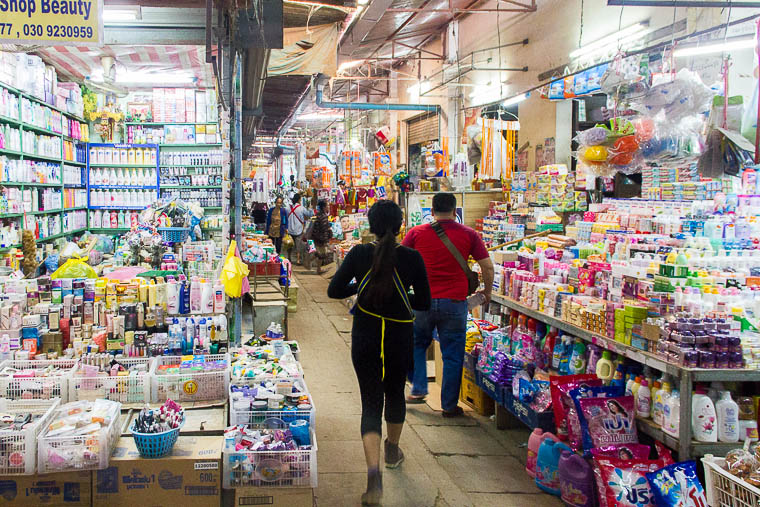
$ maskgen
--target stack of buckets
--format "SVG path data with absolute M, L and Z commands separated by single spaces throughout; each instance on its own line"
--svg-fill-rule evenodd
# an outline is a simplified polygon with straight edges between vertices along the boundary
M 536 428 L 530 436 L 528 443 L 526 470 L 529 475 L 534 478 L 537 486 L 545 492 L 561 497 L 565 504 L 574 507 L 592 507 L 596 504 L 594 478 L 592 469 L 588 462 L 572 451 L 570 447 L 563 443 L 553 434 Z

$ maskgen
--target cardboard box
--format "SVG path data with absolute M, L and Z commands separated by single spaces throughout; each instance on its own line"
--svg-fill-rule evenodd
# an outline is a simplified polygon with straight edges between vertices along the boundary
M 144 459 L 140 457 L 132 437 L 121 437 L 114 450 L 109 468 L 93 472 L 93 506 L 135 506 L 146 507 L 161 506 L 202 507 L 221 504 L 221 437 L 200 437 L 180 436 L 177 441 L 170 455 L 160 459 Z
M 0 503 L 5 506 L 27 506 L 34 505 L 57 506 L 90 506 L 92 497 L 92 473 L 88 470 L 87 471 L 73 472 L 39 475 L 19 476 L 7 476 L 0 478 Z
M 314 503 L 313 492 L 313 488 L 237 488 L 235 491 L 235 506 L 248 506 L 263 505 L 271 507 L 313 507 Z

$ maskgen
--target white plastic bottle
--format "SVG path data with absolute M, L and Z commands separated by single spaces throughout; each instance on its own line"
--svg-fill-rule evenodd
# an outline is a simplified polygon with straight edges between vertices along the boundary
M 651 407 L 651 393 L 647 379 L 643 379 L 637 392 L 636 401 L 636 414 L 637 416 L 645 419 L 650 417 Z
M 680 396 L 678 390 L 673 390 L 671 394 L 669 395 L 664 407 L 664 420 L 663 431 L 673 436 L 678 437 L 679 433 L 680 417 Z
M 666 381 L 664 381 L 661 388 L 656 391 L 653 397 L 652 416 L 654 422 L 662 428 L 664 421 L 664 408 L 670 393 L 670 384 Z
M 738 442 L 739 438 L 739 431 L 738 408 L 737 403 L 732 400 L 730 391 L 721 391 L 716 407 L 718 426 L 718 440 L 722 442 Z
M 176 280 L 171 279 L 166 286 L 167 290 L 167 313 L 170 315 L 177 315 L 179 312 L 179 296 L 178 285 Z
M 717 433 L 716 429 L 717 423 L 717 416 L 714 404 L 703 389 L 699 388 L 694 394 L 692 398 L 692 433 L 695 440 L 702 442 L 717 442 Z
M 201 312 L 208 314 L 213 313 L 214 309 L 214 300 L 213 287 L 211 281 L 204 280 L 201 285 Z
M 193 313 L 201 313 L 201 286 L 199 281 L 197 277 L 193 277 L 191 281 L 190 294 L 190 311 Z

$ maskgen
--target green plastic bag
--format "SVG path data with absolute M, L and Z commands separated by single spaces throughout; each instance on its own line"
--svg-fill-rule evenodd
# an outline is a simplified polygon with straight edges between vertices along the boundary
M 73 278 L 97 278 L 97 275 L 95 271 L 87 262 L 87 257 L 83 258 L 71 258 L 58 268 L 51 276 L 52 279 Z

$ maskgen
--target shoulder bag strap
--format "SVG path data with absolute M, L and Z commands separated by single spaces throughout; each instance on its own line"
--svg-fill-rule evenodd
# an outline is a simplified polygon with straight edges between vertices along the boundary
M 433 229 L 449 251 L 454 257 L 466 275 L 468 275 L 471 271 L 463 256 L 451 241 L 442 227 L 439 222 L 432 222 L 431 225 Z

